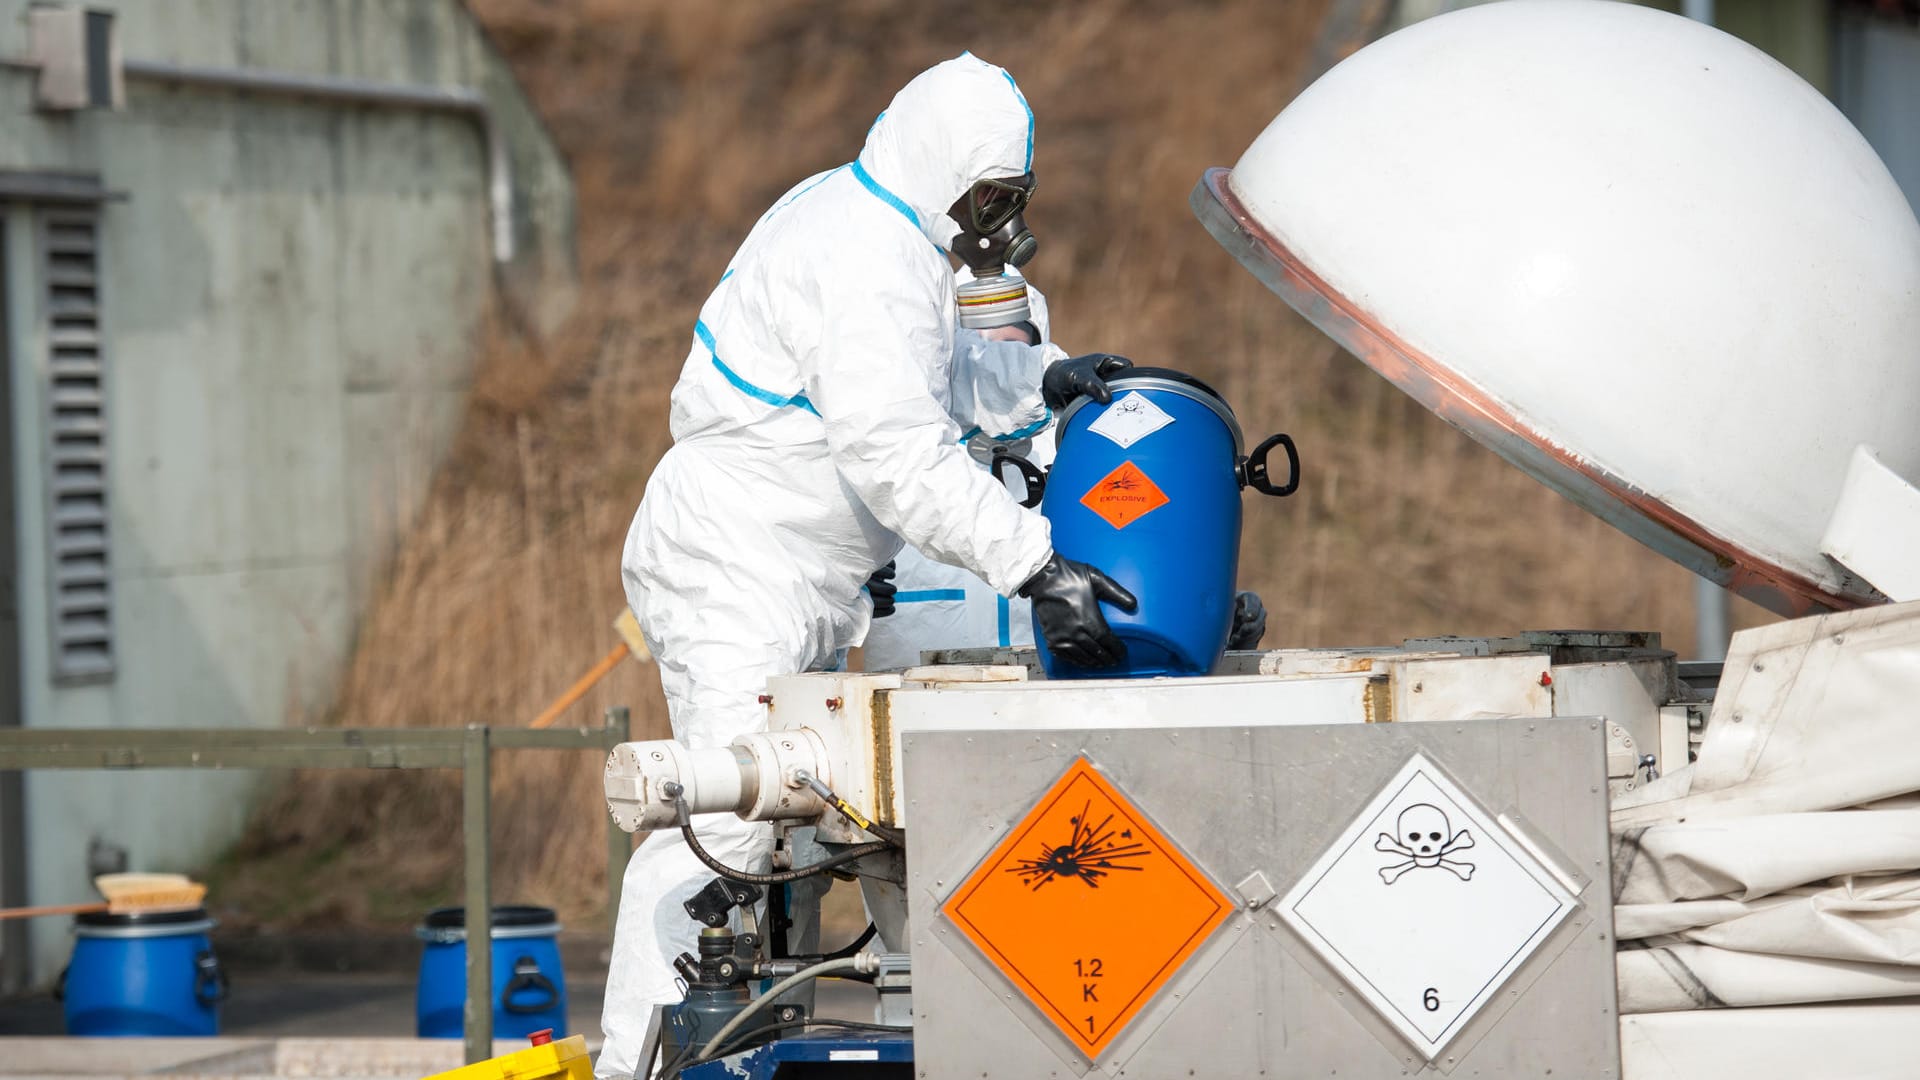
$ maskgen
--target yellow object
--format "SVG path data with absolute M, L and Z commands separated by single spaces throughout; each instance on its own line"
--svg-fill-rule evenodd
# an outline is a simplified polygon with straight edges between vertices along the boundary
M 627 644 L 632 656 L 636 659 L 644 662 L 653 659 L 647 647 L 636 617 L 630 608 L 624 608 L 612 625 L 623 641 Z
M 593 1071 L 584 1036 L 576 1034 L 563 1039 L 525 1049 L 431 1076 L 425 1080 L 593 1080 Z
M 119 873 L 98 876 L 94 880 L 97 889 L 108 902 L 112 913 L 159 912 L 191 910 L 200 906 L 207 890 L 206 886 L 192 881 L 184 875 L 148 873 Z

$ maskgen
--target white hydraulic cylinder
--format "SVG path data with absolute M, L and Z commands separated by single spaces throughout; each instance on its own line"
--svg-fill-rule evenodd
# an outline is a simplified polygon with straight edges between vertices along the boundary
M 810 728 L 745 734 L 728 746 L 692 750 L 673 740 L 622 743 L 608 754 L 604 783 L 609 813 L 618 827 L 631 833 L 678 827 L 682 800 L 689 815 L 730 812 L 750 821 L 799 820 L 817 818 L 828 808 L 801 777 L 809 774 L 831 785 L 831 773 L 825 744 Z

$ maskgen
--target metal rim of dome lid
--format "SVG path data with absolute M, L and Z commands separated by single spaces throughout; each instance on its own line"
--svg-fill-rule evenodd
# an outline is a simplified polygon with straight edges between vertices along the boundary
M 1105 380 L 1114 398 L 1118 398 L 1123 391 L 1148 389 L 1173 393 L 1206 406 L 1220 418 L 1232 434 L 1236 461 L 1244 452 L 1244 435 L 1231 407 L 1219 393 L 1199 378 L 1175 369 L 1145 366 L 1136 366 Z M 1074 414 L 1094 400 L 1082 395 L 1067 406 L 1055 427 L 1055 446 L 1068 428 Z
M 1836 593 L 1749 552 L 1590 461 L 1572 455 L 1498 403 L 1383 326 L 1361 306 L 1333 288 L 1297 255 L 1252 217 L 1233 190 L 1231 169 L 1215 166 L 1204 173 L 1189 198 L 1192 209 L 1214 238 L 1259 280 L 1318 329 L 1442 419 L 1538 481 L 1677 564 L 1779 614 L 1794 616 L 1884 602 L 1888 599 L 1855 578 L 1858 594 Z

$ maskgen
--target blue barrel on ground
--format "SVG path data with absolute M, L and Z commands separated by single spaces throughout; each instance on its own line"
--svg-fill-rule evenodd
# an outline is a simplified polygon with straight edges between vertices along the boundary
M 203 908 L 188 911 L 151 914 L 86 913 L 75 917 L 75 950 L 61 981 L 66 1031 L 72 1036 L 207 1037 L 219 1034 L 219 1004 L 228 994 L 227 978 L 214 953 L 207 933 L 216 925 Z
M 568 1036 L 566 987 L 557 938 L 560 926 L 552 908 L 503 904 L 491 910 L 493 1030 L 495 1039 L 521 1038 L 549 1028 L 556 1039 Z M 449 907 L 430 911 L 415 933 L 425 942 L 416 990 L 416 1034 L 422 1038 L 459 1038 L 463 1036 L 466 989 L 466 924 L 464 907 Z
M 1132 615 L 1103 604 L 1109 625 L 1127 648 L 1124 663 L 1111 669 L 1082 669 L 1053 657 L 1035 625 L 1041 661 L 1050 678 L 1197 676 L 1210 673 L 1225 651 L 1232 620 L 1241 525 L 1242 433 L 1231 409 L 1217 393 L 1195 377 L 1171 369 L 1135 367 L 1109 381 L 1113 400 L 1104 406 L 1084 396 L 1068 407 L 1057 428 L 1057 455 L 1048 476 L 1041 511 L 1051 521 L 1053 544 L 1059 555 L 1100 568 L 1139 600 Z

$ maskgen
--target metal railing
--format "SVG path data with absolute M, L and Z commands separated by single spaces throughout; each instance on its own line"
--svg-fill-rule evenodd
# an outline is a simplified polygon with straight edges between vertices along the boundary
M 490 927 L 490 751 L 495 750 L 608 750 L 630 738 L 628 709 L 609 708 L 600 727 L 530 729 L 471 726 L 464 728 L 228 728 L 206 729 L 110 728 L 89 729 L 0 728 L 0 771 L 41 769 L 314 768 L 413 769 L 453 768 L 462 770 L 465 919 L 467 928 Z M 465 1054 L 469 1064 L 492 1056 L 492 935 L 468 933 L 466 947 Z M 608 821 L 607 842 L 608 920 L 617 917 L 621 881 L 631 849 L 631 837 Z

